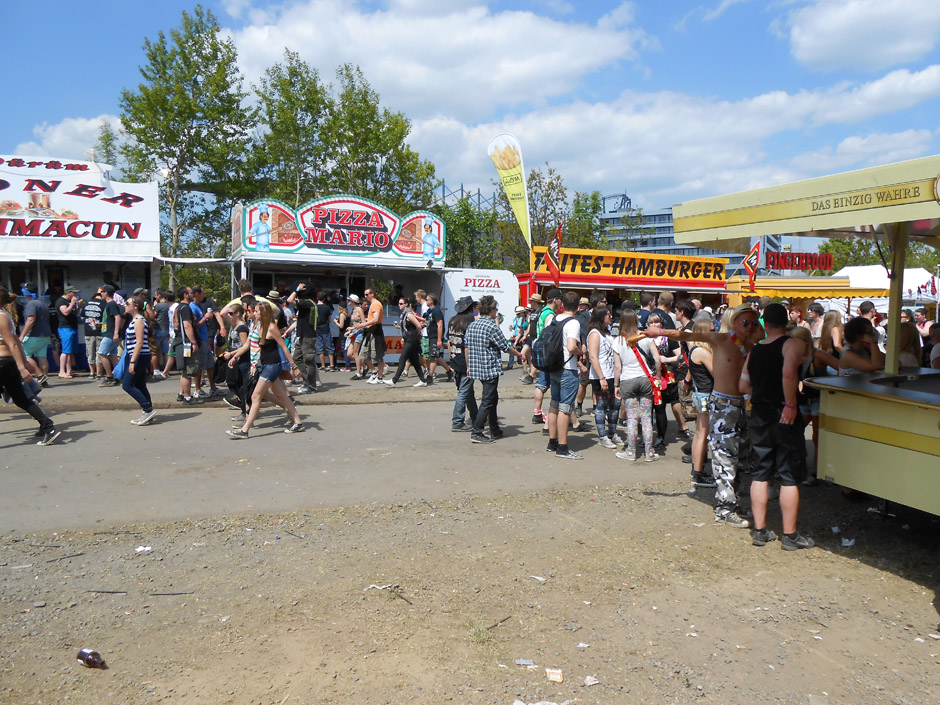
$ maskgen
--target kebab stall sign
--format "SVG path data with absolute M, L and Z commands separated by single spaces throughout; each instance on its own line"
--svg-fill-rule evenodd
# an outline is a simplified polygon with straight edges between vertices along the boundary
M 233 254 L 236 258 L 334 263 L 341 261 L 372 266 L 409 266 L 425 268 L 442 268 L 446 257 L 446 230 L 444 222 L 434 214 L 424 211 L 414 211 L 403 218 L 373 202 L 350 195 L 338 195 L 315 200 L 295 210 L 278 201 L 264 200 L 236 207 L 232 215 L 232 234 Z

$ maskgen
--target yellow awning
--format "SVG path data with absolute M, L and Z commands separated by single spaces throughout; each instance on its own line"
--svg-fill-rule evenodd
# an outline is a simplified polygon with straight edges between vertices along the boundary
M 738 293 L 744 296 L 767 296 L 791 299 L 818 298 L 872 298 L 887 297 L 889 293 L 888 289 L 866 288 L 851 288 L 849 277 L 756 277 L 755 282 L 755 291 L 751 292 L 749 286 L 749 278 L 736 276 L 728 280 L 726 286 L 728 293 Z

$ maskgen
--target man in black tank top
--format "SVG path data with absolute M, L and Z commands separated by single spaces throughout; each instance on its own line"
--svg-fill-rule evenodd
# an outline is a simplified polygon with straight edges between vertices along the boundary
M 748 423 L 751 447 L 752 480 L 750 492 L 753 516 L 752 543 L 760 547 L 777 538 L 775 533 L 767 529 L 766 522 L 769 483 L 776 475 L 780 484 L 780 503 L 783 520 L 782 549 L 793 550 L 813 547 L 813 540 L 798 533 L 799 485 L 806 476 L 806 454 L 803 423 L 797 411 L 799 369 L 805 347 L 803 341 L 786 336 L 788 313 L 782 304 L 770 304 L 764 309 L 763 320 L 767 336 L 750 351 L 741 380 L 741 393 L 752 394 L 752 411 Z

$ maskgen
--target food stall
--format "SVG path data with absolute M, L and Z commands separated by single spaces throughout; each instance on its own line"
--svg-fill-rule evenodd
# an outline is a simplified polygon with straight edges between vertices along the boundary
M 670 291 L 714 295 L 716 305 L 725 290 L 725 270 L 727 262 L 725 258 L 691 257 L 662 254 L 565 248 L 561 248 L 559 255 L 559 286 L 587 292 L 594 289 L 605 291 L 627 290 L 636 291 Z M 546 247 L 532 247 L 530 273 L 519 275 L 521 300 L 526 301 L 530 295 L 542 289 L 556 286 L 555 279 L 546 261 Z
M 727 299 L 729 306 L 733 308 L 749 298 L 768 296 L 772 298 L 786 299 L 792 304 L 800 304 L 805 311 L 806 305 L 820 299 L 860 299 L 886 297 L 889 290 L 885 287 L 867 287 L 853 286 L 852 280 L 846 276 L 818 276 L 796 277 L 764 276 L 755 277 L 753 290 L 751 290 L 748 277 L 734 276 L 727 280 Z
M 811 383 L 822 390 L 818 476 L 847 487 L 940 515 L 940 428 L 940 374 L 917 368 L 899 370 L 899 322 L 906 248 L 910 241 L 919 241 L 940 248 L 940 155 L 676 205 L 673 212 L 676 242 L 746 252 L 752 236 L 784 234 L 818 237 L 863 237 L 876 239 L 885 254 L 885 263 L 890 273 L 890 321 L 885 372 L 843 377 L 818 378 Z

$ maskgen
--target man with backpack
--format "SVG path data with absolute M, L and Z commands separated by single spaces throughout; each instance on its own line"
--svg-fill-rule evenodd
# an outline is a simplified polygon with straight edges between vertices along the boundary
M 583 456 L 570 450 L 567 444 L 569 417 L 574 407 L 579 384 L 578 359 L 581 351 L 580 332 L 580 325 L 575 315 L 579 305 L 580 298 L 576 292 L 568 291 L 562 298 L 563 311 L 557 315 L 552 324 L 553 328 L 549 357 L 551 400 L 548 415 L 549 442 L 547 448 L 548 452 L 555 451 L 556 457 L 565 459 L 580 460 Z M 557 353 L 560 346 L 561 354 Z

